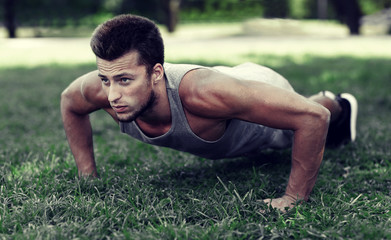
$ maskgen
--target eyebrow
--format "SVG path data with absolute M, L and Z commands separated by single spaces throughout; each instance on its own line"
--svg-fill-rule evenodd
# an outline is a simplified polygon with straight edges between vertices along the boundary
M 114 75 L 113 78 L 121 78 L 125 76 L 127 76 L 131 78 L 135 78 L 135 75 L 130 73 L 119 73 L 121 74 Z M 98 74 L 99 77 L 103 78 L 107 78 L 108 77 L 102 74 Z

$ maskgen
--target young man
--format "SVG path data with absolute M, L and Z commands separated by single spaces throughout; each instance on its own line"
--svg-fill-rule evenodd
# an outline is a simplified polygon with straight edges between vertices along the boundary
M 111 115 L 119 124 L 121 131 L 147 143 L 168 147 L 211 159 L 226 158 L 255 155 L 263 149 L 292 147 L 291 171 L 285 193 L 281 198 L 263 200 L 281 210 L 292 207 L 296 201 L 307 200 L 316 180 L 327 138 L 327 144 L 336 146 L 355 139 L 355 124 L 357 112 L 357 102 L 351 94 L 335 96 L 328 91 L 313 96 L 309 99 L 297 94 L 283 77 L 268 68 L 251 63 L 247 63 L 234 67 L 216 67 L 212 68 L 200 66 L 164 63 L 164 46 L 158 29 L 154 23 L 145 18 L 129 15 L 121 15 L 102 24 L 95 31 L 91 40 L 91 47 L 96 56 L 98 70 L 87 74 L 77 79 L 62 93 L 61 104 L 62 117 L 68 141 L 76 162 L 80 176 L 97 176 L 93 151 L 92 134 L 89 114 L 102 108 Z

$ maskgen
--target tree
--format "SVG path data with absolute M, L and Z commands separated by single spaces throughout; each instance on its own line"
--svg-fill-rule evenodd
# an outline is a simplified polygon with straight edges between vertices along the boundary
M 5 10 L 4 15 L 4 19 L 6 30 L 7 28 L 9 38 L 16 38 L 16 29 L 15 10 L 15 1 L 17 0 L 4 0 L 4 10 Z
M 362 12 L 359 4 L 357 0 L 330 0 L 331 4 L 333 5 L 337 15 L 337 18 L 348 26 L 351 35 L 359 35 L 360 33 L 360 19 L 362 16 Z
M 327 17 L 328 1 L 329 0 L 319 0 L 317 1 L 318 9 L 318 18 L 321 19 L 326 19 Z
M 264 8 L 264 14 L 263 12 L 264 17 L 269 18 L 284 18 L 288 16 L 289 10 L 288 0 L 262 0 L 261 2 Z
M 164 0 L 163 4 L 164 4 L 165 25 L 166 25 L 169 32 L 174 32 L 177 24 L 178 22 L 178 18 L 180 7 L 181 0 Z

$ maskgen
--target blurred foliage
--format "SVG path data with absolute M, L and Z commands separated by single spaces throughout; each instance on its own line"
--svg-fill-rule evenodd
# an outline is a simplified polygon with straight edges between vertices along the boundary
M 361 7 L 361 9 L 364 15 L 367 15 L 372 14 L 381 10 L 385 8 L 390 8 L 391 6 L 391 0 L 359 0 L 359 3 Z
M 265 9 L 260 0 L 227 0 L 223 1 L 217 0 L 182 0 L 180 18 L 182 22 L 186 22 L 221 21 L 236 21 L 248 18 L 249 17 L 259 17 L 263 15 Z
M 255 17 L 278 18 L 311 19 L 317 19 L 319 14 L 318 11 L 318 0 L 182 0 L 180 17 L 182 22 L 193 22 L 216 21 L 236 21 Z M 374 13 L 390 6 L 391 4 L 391 0 L 358 0 L 361 8 L 364 15 Z M 337 17 L 335 10 L 329 0 L 326 12 L 327 12 L 327 19 L 336 19 Z
M 96 14 L 100 9 L 103 0 L 86 0 L 82 1 L 72 0 L 17 0 L 16 3 L 16 21 L 19 26 L 49 26 L 58 27 L 77 24 L 79 19 L 81 19 L 85 16 L 92 14 Z
M 137 14 L 156 19 L 160 17 L 161 13 L 159 13 L 160 5 L 161 1 L 157 0 L 147 0 L 143 1 L 129 0 L 85 0 L 81 1 L 77 0 L 10 0 L 15 2 L 16 21 L 18 26 L 47 26 L 56 27 L 71 26 L 88 25 L 90 24 L 95 26 L 100 23 L 102 19 L 106 19 L 118 14 L 127 13 Z M 6 5 L 6 0 L 0 0 L 0 16 L 3 20 L 7 8 Z
M 290 16 L 293 18 L 299 18 L 297 19 L 307 18 L 312 13 L 310 13 L 312 9 L 308 7 L 309 5 L 309 1 L 307 0 L 293 0 L 289 1 Z M 313 2 L 312 0 L 311 2 Z
M 94 27 L 107 19 L 119 14 L 126 13 L 138 14 L 152 19 L 159 23 L 166 23 L 167 17 L 166 5 L 170 0 L 145 0 L 141 1 L 137 0 L 55 0 L 0 0 L 0 25 L 7 26 L 5 19 L 5 13 L 11 11 L 7 6 L 12 1 L 15 5 L 14 24 L 18 27 L 24 26 L 33 27 L 52 27 L 56 28 L 74 26 L 85 26 Z M 314 19 L 318 18 L 319 14 L 318 4 L 320 0 L 176 0 L 181 2 L 180 8 L 179 19 L 182 22 L 239 21 L 254 17 L 281 18 L 308 19 Z M 391 0 L 357 0 L 364 15 L 374 13 L 391 6 Z M 333 19 L 337 17 L 330 0 L 327 9 L 327 19 Z
M 16 19 L 18 26 L 51 26 L 56 27 L 85 24 L 96 26 L 102 20 L 121 13 L 131 13 L 145 16 L 160 22 L 164 22 L 163 1 L 155 0 L 145 0 L 141 1 L 133 0 L 85 0 L 81 1 L 77 0 L 14 0 L 16 5 Z M 181 0 L 181 8 L 180 19 L 183 21 L 236 21 L 252 17 L 283 18 L 287 17 L 299 19 L 317 18 L 317 1 L 313 0 Z M 364 14 L 371 14 L 391 5 L 391 0 L 359 0 L 360 5 Z M 4 18 L 5 0 L 0 0 L 0 18 Z M 335 16 L 331 7 L 328 7 L 329 18 L 334 18 Z

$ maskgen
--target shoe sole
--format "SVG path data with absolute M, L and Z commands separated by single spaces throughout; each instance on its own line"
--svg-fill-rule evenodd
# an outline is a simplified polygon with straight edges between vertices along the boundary
M 350 126 L 351 140 L 352 142 L 355 141 L 356 137 L 356 125 L 358 110 L 358 104 L 356 98 L 352 95 L 348 93 L 344 93 L 340 94 L 340 97 L 348 101 L 350 105 L 351 110 L 350 121 Z

